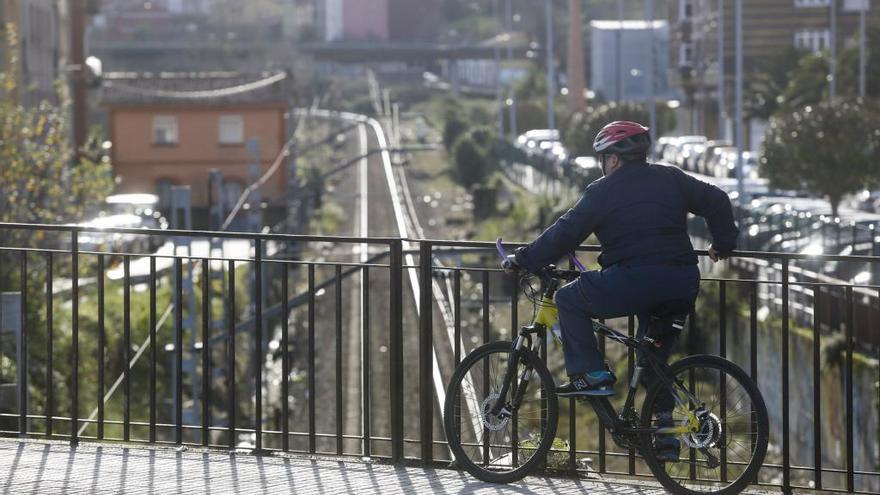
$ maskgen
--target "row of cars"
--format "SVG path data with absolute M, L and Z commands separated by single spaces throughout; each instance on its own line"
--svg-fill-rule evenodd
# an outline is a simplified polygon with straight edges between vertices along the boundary
M 583 186 L 601 176 L 600 166 L 594 156 L 571 156 L 561 141 L 559 131 L 554 129 L 535 129 L 530 130 L 519 136 L 514 144 L 519 160 L 515 160 L 531 166 L 556 179 L 564 179 L 579 186 Z
M 658 138 L 654 151 L 658 161 L 674 165 L 713 183 L 727 192 L 736 206 L 741 229 L 741 248 L 747 250 L 785 252 L 809 254 L 876 254 L 880 237 L 875 237 L 875 231 L 880 229 L 880 215 L 854 209 L 841 208 L 834 216 L 827 201 L 798 191 L 784 190 L 771 187 L 767 180 L 758 175 L 757 158 L 752 152 L 743 152 L 743 189 L 744 197 L 740 198 L 736 176 L 737 150 L 727 141 L 712 141 L 703 136 L 677 136 Z M 546 174 L 556 178 L 567 178 L 572 185 L 587 183 L 601 176 L 601 168 L 593 156 L 571 157 L 566 153 L 555 130 L 537 129 L 522 134 L 513 146 L 519 153 L 520 159 L 513 161 L 531 166 Z M 856 273 L 844 273 L 846 268 L 834 268 L 839 279 L 864 281 L 866 275 L 863 270 Z M 693 224 L 693 233 L 698 236 L 708 238 L 704 223 L 698 221 Z
M 728 140 L 709 140 L 705 136 L 687 135 L 686 136 L 664 137 L 659 138 L 655 146 L 655 158 L 659 161 L 677 166 L 689 172 L 717 178 L 736 178 L 737 150 Z M 513 146 L 520 152 L 520 161 L 524 161 L 548 174 L 569 177 L 575 179 L 595 179 L 599 170 L 598 164 L 594 156 L 571 156 L 562 143 L 557 129 L 534 129 L 519 135 Z M 746 150 L 742 155 L 744 177 L 748 179 L 758 179 L 758 162 L 756 154 Z
M 655 154 L 659 161 L 675 165 L 687 171 L 711 177 L 726 178 L 736 178 L 736 171 L 738 152 L 731 142 L 726 140 L 709 140 L 706 136 L 692 135 L 674 137 L 668 136 L 659 138 L 655 146 Z M 743 173 L 745 178 L 758 178 L 758 158 L 755 153 L 745 150 L 742 154 L 743 164 Z

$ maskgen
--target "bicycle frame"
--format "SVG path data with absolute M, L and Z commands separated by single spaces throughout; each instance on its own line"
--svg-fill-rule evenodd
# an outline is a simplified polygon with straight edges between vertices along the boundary
M 698 416 L 704 406 L 679 382 L 674 383 L 667 375 L 668 365 L 657 360 L 647 349 L 655 345 L 656 341 L 649 337 L 632 338 L 592 319 L 593 330 L 596 334 L 605 336 L 635 350 L 638 356 L 644 356 L 656 375 L 671 392 L 677 404 L 687 410 L 688 422 L 687 426 L 668 427 L 658 428 L 654 427 L 640 428 L 630 426 L 635 398 L 643 368 L 637 365 L 630 380 L 628 392 L 623 409 L 618 414 L 606 397 L 589 397 L 589 401 L 604 427 L 614 434 L 630 435 L 644 433 L 676 434 L 680 435 L 698 431 L 700 424 Z M 524 347 L 529 347 L 529 351 L 540 357 L 543 343 L 547 332 L 558 320 L 558 310 L 553 299 L 560 282 L 558 278 L 550 277 L 546 284 L 535 317 L 530 325 L 522 327 L 513 343 L 508 363 L 517 363 Z M 511 408 L 517 409 L 522 400 L 533 370 L 526 368 L 516 382 L 516 395 L 511 402 L 503 403 L 514 377 L 516 366 L 508 366 L 498 400 L 489 412 L 493 414 L 512 414 Z M 569 254 L 569 261 L 580 272 L 587 270 L 574 254 Z M 496 242 L 496 249 L 502 260 L 506 259 L 507 253 L 503 247 L 501 237 Z M 530 342 L 532 333 L 539 336 L 534 343 Z
M 656 359 L 647 349 L 655 345 L 655 341 L 649 337 L 634 338 L 623 334 L 593 319 L 593 331 L 635 350 L 638 356 L 644 356 L 658 378 L 670 389 L 677 404 L 684 407 L 688 412 L 688 424 L 684 426 L 662 427 L 634 427 L 629 419 L 633 417 L 635 397 L 644 367 L 636 365 L 629 383 L 629 388 L 623 408 L 619 414 L 606 397 L 588 397 L 589 402 L 595 411 L 603 426 L 612 434 L 634 435 L 648 433 L 670 434 L 679 435 L 695 432 L 699 429 L 700 421 L 697 415 L 702 404 L 680 383 L 674 383 L 667 375 L 668 365 Z M 553 300 L 553 296 L 560 282 L 554 278 L 545 290 L 532 323 L 521 328 L 511 350 L 511 359 L 507 362 L 518 362 L 518 355 L 526 348 L 537 356 L 541 355 L 542 348 L 547 332 L 558 320 L 558 311 Z M 525 394 L 532 370 L 527 367 L 518 379 L 516 390 L 518 395 L 511 401 L 512 408 L 517 408 Z M 499 397 L 506 397 L 516 366 L 509 366 Z M 501 413 L 506 407 L 499 400 L 492 412 L 496 414 Z M 532 342 L 531 335 L 539 336 Z

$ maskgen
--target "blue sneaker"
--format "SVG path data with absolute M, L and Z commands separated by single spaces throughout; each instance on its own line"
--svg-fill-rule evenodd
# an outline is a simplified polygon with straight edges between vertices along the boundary
M 557 396 L 565 397 L 580 396 L 613 396 L 615 392 L 613 387 L 616 381 L 616 377 L 610 371 L 602 370 L 571 376 L 570 382 L 556 388 L 556 392 Z
M 681 445 L 680 441 L 676 435 L 665 435 L 657 434 L 654 439 L 654 448 L 657 459 L 662 463 L 669 462 L 675 462 L 679 460 Z M 671 412 L 661 412 L 656 414 L 656 418 L 655 425 L 660 428 L 669 427 L 673 427 L 675 424 L 673 420 Z

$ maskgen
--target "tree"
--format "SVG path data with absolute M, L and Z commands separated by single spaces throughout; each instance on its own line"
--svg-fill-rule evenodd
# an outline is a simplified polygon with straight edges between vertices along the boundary
M 587 112 L 572 114 L 563 130 L 562 139 L 571 156 L 594 155 L 592 144 L 596 135 L 602 127 L 613 121 L 620 120 L 626 120 L 635 121 L 647 125 L 649 120 L 649 113 L 643 104 L 630 102 L 618 103 L 613 102 L 601 106 L 593 110 L 588 109 Z M 657 106 L 657 128 L 653 133 L 658 137 L 674 127 L 674 115 L 666 106 Z
M 766 121 L 776 113 L 784 100 L 781 96 L 787 87 L 798 67 L 799 60 L 804 56 L 804 52 L 790 45 L 789 44 L 774 54 L 763 58 L 757 61 L 755 70 L 749 75 L 746 91 L 744 106 L 744 112 L 747 118 L 758 118 Z
M 880 184 L 880 162 L 876 159 L 880 151 L 880 113 L 876 107 L 866 108 L 866 101 L 850 100 L 831 105 L 824 103 L 814 106 L 809 106 L 785 116 L 772 119 L 764 140 L 762 157 L 760 163 L 761 171 L 774 187 L 807 190 L 827 198 L 835 216 L 843 196 Z
M 26 108 L 16 103 L 15 98 L 4 98 L 0 103 L 0 222 L 61 223 L 81 220 L 85 213 L 102 202 L 112 189 L 113 183 L 109 162 L 106 158 L 92 158 L 85 156 L 77 162 L 69 137 L 69 117 L 65 108 L 43 102 L 34 108 Z M 0 84 L 7 95 L 15 94 L 17 75 L 17 48 L 13 26 L 8 26 L 9 71 L 0 75 Z
M 455 177 L 458 182 L 467 187 L 471 187 L 485 182 L 492 170 L 495 160 L 494 151 L 495 135 L 491 129 L 484 127 L 477 127 L 464 134 L 457 139 L 452 148 L 452 155 L 455 168 Z
M 828 99 L 828 83 L 829 65 L 828 60 L 824 55 L 815 53 L 808 53 L 801 58 L 796 69 L 793 73 L 787 86 L 783 92 L 778 112 L 786 114 L 800 110 L 808 106 L 815 106 Z
M 470 124 L 467 118 L 459 111 L 448 111 L 446 113 L 443 134 L 443 143 L 447 151 L 451 151 L 453 145 L 458 138 L 468 130 Z
M 858 33 L 853 43 L 842 51 L 839 58 L 837 75 L 838 83 L 838 91 L 841 96 L 858 97 L 859 60 Z M 867 29 L 866 92 L 866 96 L 875 99 L 880 99 L 880 27 L 872 27 Z

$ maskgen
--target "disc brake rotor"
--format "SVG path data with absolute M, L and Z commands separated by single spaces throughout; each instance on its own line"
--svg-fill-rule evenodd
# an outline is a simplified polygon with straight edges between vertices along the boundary
M 683 436 L 683 440 L 689 447 L 698 449 L 716 446 L 721 437 L 722 431 L 721 423 L 718 417 L 713 413 L 708 413 L 700 421 L 700 426 L 698 431 L 689 433 Z
M 500 395 L 496 392 L 487 396 L 483 401 L 481 407 L 481 419 L 484 426 L 491 431 L 496 431 L 500 430 L 506 426 L 510 420 L 510 416 L 501 416 L 491 414 L 491 411 Z

